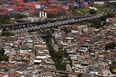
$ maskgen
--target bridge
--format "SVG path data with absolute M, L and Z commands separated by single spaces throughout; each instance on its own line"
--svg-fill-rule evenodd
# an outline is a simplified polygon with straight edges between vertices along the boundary
M 16 33 L 25 32 L 38 30 L 44 28 L 49 28 L 59 25 L 73 24 L 81 21 L 86 21 L 90 19 L 93 19 L 98 18 L 104 15 L 105 14 L 101 14 L 97 15 L 91 16 L 75 17 L 69 17 L 71 18 L 67 17 L 63 18 L 58 18 L 50 19 L 49 21 L 49 19 L 33 22 L 27 22 L 29 21 L 20 23 L 12 24 L 1 25 L 0 28 L 1 29 L 4 31 L 9 31 L 13 33 Z

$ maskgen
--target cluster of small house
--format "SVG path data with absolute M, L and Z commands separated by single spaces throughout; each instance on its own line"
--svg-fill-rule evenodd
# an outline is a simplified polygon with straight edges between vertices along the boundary
M 68 54 L 68 59 L 73 71 L 75 72 L 79 72 L 87 74 L 97 75 L 101 76 L 110 77 L 116 76 L 116 75 L 112 74 L 112 72 L 108 69 L 110 69 L 109 66 L 113 63 L 111 62 L 116 61 L 116 46 L 114 49 L 110 49 L 106 50 L 105 47 L 107 43 L 114 42 L 116 43 L 116 26 L 111 24 L 111 23 L 115 24 L 114 23 L 109 21 L 110 23 L 108 25 L 104 25 L 104 26 L 98 29 L 94 27 L 89 27 L 85 25 L 84 26 L 70 25 L 62 26 L 57 29 L 53 29 L 55 30 L 53 34 L 54 42 L 55 45 L 57 45 L 58 49 L 65 51 L 63 52 Z M 66 27 L 67 29 L 71 29 L 71 31 L 70 33 L 66 33 L 63 28 Z M 116 20 L 113 18 L 109 20 Z M 116 72 L 116 69 L 114 69 L 114 72 Z
M 42 76 L 47 76 L 51 75 L 49 76 L 53 75 L 51 74 L 56 75 L 50 72 L 44 71 L 46 72 L 41 72 L 44 70 L 40 69 L 40 67 L 49 68 L 55 68 L 54 63 L 52 60 L 50 54 L 49 56 L 49 51 L 47 50 L 47 46 L 43 39 L 39 36 L 38 36 L 36 32 L 31 33 L 25 32 L 23 32 L 19 34 L 14 35 L 16 36 L 4 37 L 6 36 L 1 37 L 0 45 L 5 51 L 5 55 L 9 56 L 9 60 L 8 62 L 2 61 L 0 61 L 0 74 L 2 75 L 6 74 L 8 75 L 12 74 L 15 75 L 13 74 L 26 75 L 30 75 L 30 77 L 34 76 L 32 75 L 36 75 L 36 77 L 40 75 L 40 72 Z M 9 75 L 8 77 L 10 77 Z M 49 74 L 46 74 L 47 73 Z
M 44 14 L 40 12 L 42 12 L 55 14 L 55 15 L 59 14 L 65 16 L 70 15 L 71 13 L 71 12 L 67 10 L 71 9 L 86 8 L 93 7 L 93 3 L 91 1 L 85 2 L 82 0 L 76 0 L 78 1 L 72 0 L 61 1 L 53 0 L 47 0 L 49 1 L 45 0 L 36 1 L 34 0 L 0 0 L 0 3 L 4 5 L 0 5 L 0 17 L 4 17 L 5 16 L 10 15 L 10 16 L 15 14 L 20 13 L 27 15 L 32 14 L 39 14 L 41 18 L 42 16 L 47 17 L 46 15 L 42 15 Z

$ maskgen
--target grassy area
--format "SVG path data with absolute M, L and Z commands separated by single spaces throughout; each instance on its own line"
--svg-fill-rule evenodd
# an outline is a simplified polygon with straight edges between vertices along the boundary
M 74 16 L 78 16 L 84 14 L 82 13 L 76 9 L 75 9 L 71 11 Z
M 87 8 L 83 8 L 78 10 L 84 14 L 84 15 L 90 12 L 88 11 L 91 9 Z
M 106 13 L 110 12 L 110 5 L 109 7 L 101 4 L 94 4 L 94 7 L 97 8 L 97 13 L 105 12 Z M 76 9 L 71 12 L 76 16 L 82 15 L 89 14 L 89 10 L 91 9 L 88 8 L 83 8 L 79 9 Z M 116 7 L 114 7 L 114 12 L 116 12 Z
M 79 16 L 84 14 L 79 11 L 77 11 L 74 15 L 75 16 Z
M 72 11 L 72 13 L 75 17 L 76 16 L 84 15 L 90 12 L 88 11 L 91 9 L 87 8 L 83 8 L 81 9 L 76 9 Z
M 105 7 L 104 5 L 100 4 L 94 4 L 94 7 L 98 9 L 97 11 L 98 13 L 101 12 L 110 12 L 110 7 Z

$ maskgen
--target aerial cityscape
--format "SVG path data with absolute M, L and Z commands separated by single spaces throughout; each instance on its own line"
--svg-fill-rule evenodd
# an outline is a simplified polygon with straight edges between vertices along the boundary
M 0 0 L 0 77 L 116 77 L 116 0 Z

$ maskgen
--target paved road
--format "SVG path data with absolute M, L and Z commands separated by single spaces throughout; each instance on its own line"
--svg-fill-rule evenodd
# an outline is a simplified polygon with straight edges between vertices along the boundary
M 69 63 L 68 65 L 67 63 L 66 68 L 67 70 L 71 72 L 72 72 L 72 69 Z
M 80 73 L 74 72 L 64 71 L 60 70 L 50 69 L 45 69 L 43 70 L 54 72 L 67 74 L 78 75 Z
M 29 64 L 24 64 L 26 65 L 21 65 L 20 67 L 15 70 L 17 71 L 23 71 L 27 69 L 28 66 L 29 68 Z

